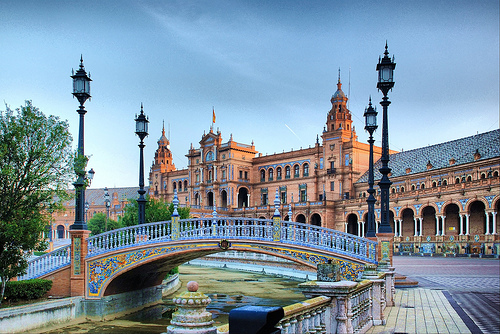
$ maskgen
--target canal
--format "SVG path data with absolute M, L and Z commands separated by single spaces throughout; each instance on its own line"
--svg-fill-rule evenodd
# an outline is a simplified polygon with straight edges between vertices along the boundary
M 199 291 L 204 293 L 212 299 L 212 303 L 206 309 L 212 313 L 215 326 L 219 326 L 228 322 L 228 315 L 230 310 L 236 307 L 247 305 L 276 306 L 286 306 L 306 299 L 297 288 L 299 281 L 254 273 L 207 267 L 188 265 L 179 266 L 179 273 L 182 286 L 177 292 L 163 298 L 164 304 L 114 320 L 103 322 L 87 322 L 76 324 L 69 324 L 61 328 L 49 328 L 44 331 L 39 329 L 29 333 L 44 333 L 48 334 L 65 333 L 71 334 L 82 333 L 108 333 L 112 334 L 123 333 L 164 333 L 169 325 L 170 315 L 173 310 L 172 298 L 186 290 L 186 283 L 193 280 L 199 283 Z

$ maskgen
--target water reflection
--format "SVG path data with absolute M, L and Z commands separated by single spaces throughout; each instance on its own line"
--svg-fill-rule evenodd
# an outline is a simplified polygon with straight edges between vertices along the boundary
M 219 326 L 228 322 L 228 316 L 231 309 L 246 305 L 277 306 L 285 306 L 306 299 L 297 288 L 298 281 L 251 273 L 204 267 L 192 266 L 180 266 L 180 278 L 182 282 L 182 286 L 177 292 L 163 299 L 164 303 L 118 319 L 106 322 L 88 322 L 55 330 L 46 331 L 47 334 L 66 333 L 70 334 L 77 333 L 107 333 L 114 334 L 121 333 L 125 334 L 140 333 L 166 333 L 166 327 L 170 324 L 171 314 L 176 310 L 171 298 L 186 290 L 187 281 L 196 280 L 199 284 L 199 290 L 207 295 L 212 299 L 212 303 L 208 305 L 207 310 L 212 313 L 215 326 Z

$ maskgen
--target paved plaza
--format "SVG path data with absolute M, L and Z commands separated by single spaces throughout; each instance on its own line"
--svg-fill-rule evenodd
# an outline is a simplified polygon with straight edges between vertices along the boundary
M 386 325 L 373 327 L 368 333 L 500 333 L 500 261 L 495 259 L 446 258 L 426 257 L 409 257 L 395 256 L 394 264 L 397 273 L 419 282 L 418 288 L 397 289 L 395 301 L 396 306 L 392 308 L 387 308 L 385 314 L 387 321 Z

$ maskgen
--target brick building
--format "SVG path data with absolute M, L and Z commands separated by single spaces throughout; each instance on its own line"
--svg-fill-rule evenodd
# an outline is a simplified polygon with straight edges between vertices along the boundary
M 287 220 L 331 228 L 362 236 L 365 234 L 368 160 L 369 156 L 369 145 L 358 140 L 339 77 L 336 91 L 330 100 L 331 105 L 321 137 L 317 137 L 315 144 L 308 148 L 264 156 L 257 151 L 254 143 L 246 144 L 235 142 L 231 133 L 228 141 L 223 141 L 221 132 L 211 128 L 208 133 L 204 133 L 198 147 L 191 146 L 187 154 L 188 165 L 186 169 L 177 170 L 173 162 L 168 140 L 163 129 L 150 171 L 149 195 L 171 202 L 176 189 L 181 205 L 190 206 L 193 217 L 211 216 L 215 206 L 219 215 L 271 218 L 274 212 L 274 200 L 277 190 L 281 205 L 281 215 Z M 391 223 L 395 236 L 395 252 L 444 253 L 500 253 L 498 233 L 499 225 L 498 213 L 500 202 L 500 129 L 482 134 L 405 152 L 391 151 L 389 166 L 393 169 L 390 177 L 392 182 L 390 199 Z M 381 157 L 381 147 L 374 147 L 375 162 Z M 380 161 L 375 164 L 375 185 L 381 176 L 378 172 Z M 379 201 L 376 205 L 376 219 L 378 225 L 380 217 Z

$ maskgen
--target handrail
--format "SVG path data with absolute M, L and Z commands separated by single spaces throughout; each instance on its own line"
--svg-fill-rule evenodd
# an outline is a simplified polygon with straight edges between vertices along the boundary
M 71 244 L 66 246 L 62 247 L 48 253 L 35 258 L 28 261 L 28 265 L 26 274 L 17 277 L 18 280 L 24 280 L 36 278 L 43 276 L 43 275 L 63 267 L 71 263 Z
M 376 242 L 368 239 L 356 236 L 343 232 L 325 228 L 296 222 L 280 221 L 278 228 L 280 239 L 276 241 L 273 227 L 273 220 L 265 219 L 226 217 L 218 217 L 214 218 L 194 218 L 179 220 L 179 233 L 175 240 L 191 240 L 236 239 L 270 241 L 286 244 L 296 245 L 329 251 L 348 256 L 367 262 L 376 263 Z M 88 256 L 92 256 L 110 251 L 139 245 L 160 243 L 174 240 L 171 220 L 122 228 L 87 238 L 88 246 Z

